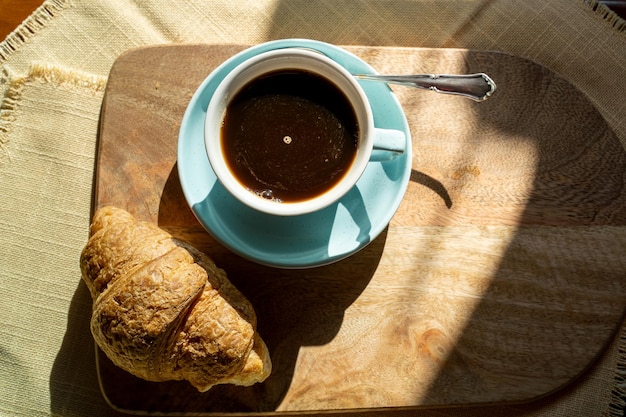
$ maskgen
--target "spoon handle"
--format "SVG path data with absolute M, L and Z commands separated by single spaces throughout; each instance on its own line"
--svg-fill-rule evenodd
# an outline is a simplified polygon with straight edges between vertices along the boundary
M 496 89 L 496 84 L 489 76 L 483 73 L 478 73 L 474 74 L 454 75 L 434 74 L 412 75 L 391 75 L 387 76 L 383 75 L 369 75 L 361 74 L 354 76 L 362 80 L 381 81 L 388 83 L 414 87 L 431 90 L 440 93 L 460 95 L 478 101 L 483 101 L 490 97 Z

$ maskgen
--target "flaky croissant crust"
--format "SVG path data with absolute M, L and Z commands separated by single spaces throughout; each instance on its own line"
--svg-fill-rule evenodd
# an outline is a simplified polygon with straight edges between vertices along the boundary
M 270 373 L 271 365 L 266 346 L 256 331 L 256 315 L 250 303 L 228 280 L 225 273 L 206 255 L 184 242 L 177 240 L 154 224 L 139 221 L 122 209 L 108 206 L 96 211 L 90 230 L 91 236 L 81 254 L 80 264 L 82 276 L 94 300 L 91 322 L 91 331 L 98 346 L 116 365 L 136 376 L 150 381 L 187 380 L 200 391 L 205 391 L 216 384 L 227 383 L 250 385 L 264 380 Z

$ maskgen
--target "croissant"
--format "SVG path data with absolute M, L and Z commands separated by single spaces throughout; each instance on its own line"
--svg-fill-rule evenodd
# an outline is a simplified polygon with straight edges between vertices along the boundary
M 266 379 L 271 371 L 271 363 L 267 347 L 256 331 L 256 314 L 251 304 L 231 283 L 222 269 L 218 268 L 210 258 L 187 243 L 176 239 L 154 224 L 136 220 L 131 214 L 119 208 L 108 206 L 97 210 L 90 228 L 90 237 L 80 256 L 81 273 L 94 301 L 90 326 L 95 342 L 115 365 L 138 377 L 151 381 L 187 380 L 202 393 L 217 384 L 232 384 L 249 386 Z

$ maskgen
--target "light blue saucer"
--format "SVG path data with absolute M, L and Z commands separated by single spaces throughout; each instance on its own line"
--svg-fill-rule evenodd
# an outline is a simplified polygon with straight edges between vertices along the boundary
M 408 124 L 397 98 L 385 84 L 365 81 L 361 83 L 371 103 L 376 127 L 403 130 L 407 136 L 406 152 L 392 161 L 370 162 L 356 186 L 337 203 L 317 212 L 305 215 L 289 217 L 274 216 L 253 210 L 230 195 L 217 179 L 209 163 L 204 144 L 204 119 L 209 101 L 218 84 L 230 70 L 247 58 L 263 52 L 279 48 L 300 47 L 317 50 L 338 62 L 353 73 L 375 73 L 374 69 L 351 53 L 332 45 L 312 40 L 292 39 L 269 42 L 252 47 L 234 56 L 215 69 L 202 83 L 193 96 L 184 115 L 179 134 L 177 162 L 181 185 L 187 202 L 202 225 L 221 244 L 243 257 L 261 264 L 284 268 L 304 268 L 324 265 L 343 259 L 363 248 L 383 231 L 396 211 L 408 186 L 411 170 L 411 138 Z

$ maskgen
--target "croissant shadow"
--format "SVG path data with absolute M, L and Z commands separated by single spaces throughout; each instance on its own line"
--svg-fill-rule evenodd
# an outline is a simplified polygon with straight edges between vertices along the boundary
M 67 328 L 60 349 L 56 356 L 50 375 L 50 410 L 52 416 L 73 415 L 119 415 L 116 413 L 112 413 L 109 406 L 105 401 L 85 403 L 81 398 L 93 398 L 92 393 L 99 390 L 97 373 L 96 358 L 94 354 L 94 342 L 89 327 L 91 313 L 92 299 L 84 282 L 79 278 L 78 284 L 71 301 L 68 315 Z

